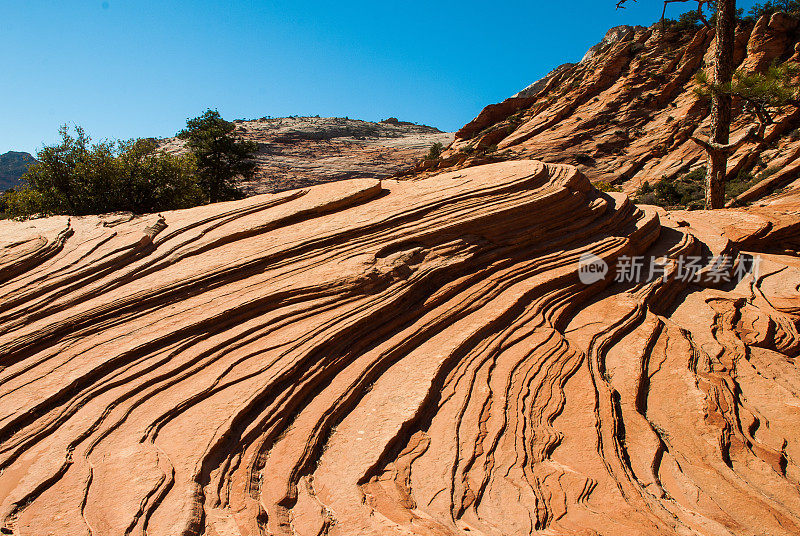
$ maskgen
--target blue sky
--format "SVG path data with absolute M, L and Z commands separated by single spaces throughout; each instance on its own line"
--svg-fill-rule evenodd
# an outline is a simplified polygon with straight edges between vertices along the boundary
M 624 10 L 614 10 L 614 0 L 532 1 L 349 2 L 224 0 L 0 0 L 0 48 L 3 52 L 0 86 L 0 153 L 13 149 L 32 152 L 56 139 L 60 123 L 80 124 L 96 139 L 172 135 L 184 125 L 186 119 L 216 107 L 226 119 L 295 115 L 343 116 L 377 121 L 392 116 L 453 131 L 472 119 L 485 105 L 503 100 L 564 62 L 576 61 L 614 25 L 651 23 L 661 14 L 661 1 L 641 0 Z M 675 16 L 694 3 L 670 5 L 668 13 Z M 749 8 L 753 2 L 739 2 L 739 7 Z

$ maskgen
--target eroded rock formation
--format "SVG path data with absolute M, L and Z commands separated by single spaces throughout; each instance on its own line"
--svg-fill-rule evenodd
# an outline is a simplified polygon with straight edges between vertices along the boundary
M 786 197 L 762 208 L 673 214 L 631 204 L 623 194 L 601 194 L 574 167 L 518 161 L 471 168 L 419 181 L 353 180 L 145 217 L 58 217 L 0 224 L 0 524 L 4 532 L 20 535 L 459 535 L 795 535 L 800 533 L 800 377 L 796 363 L 800 347 L 800 260 L 800 218 L 796 201 Z M 703 275 L 697 283 L 682 282 L 672 266 L 665 277 L 627 283 L 612 281 L 624 256 L 712 256 L 728 254 L 744 278 L 727 284 Z M 579 259 L 590 252 L 611 266 L 606 277 L 584 285 L 577 274 Z
M 474 119 L 458 131 L 453 145 L 435 162 L 421 162 L 413 172 L 418 175 L 514 159 L 533 159 L 575 165 L 593 181 L 617 185 L 625 192 L 632 193 L 647 180 L 651 185 L 663 178 L 673 179 L 705 164 L 707 155 L 689 136 L 709 133 L 710 109 L 708 102 L 695 93 L 694 75 L 714 63 L 714 31 L 710 28 L 676 31 L 674 25 L 663 31 L 660 22 L 648 28 L 626 26 L 615 28 L 577 64 L 565 64 L 503 103 L 489 105 Z M 742 172 L 770 181 L 741 199 L 748 202 L 800 178 L 800 107 L 789 105 L 777 112 L 774 123 L 767 127 L 764 141 L 755 140 L 742 146 L 731 158 L 728 168 L 729 179 Z M 800 62 L 800 27 L 797 18 L 778 12 L 753 24 L 743 23 L 737 28 L 735 64 L 746 71 L 764 71 L 771 63 Z M 738 99 L 734 101 L 734 134 L 756 122 L 755 115 Z
M 390 119 L 377 123 L 345 118 L 313 117 L 285 117 L 254 120 L 237 120 L 236 136 L 258 143 L 259 149 L 255 159 L 258 165 L 255 178 L 241 182 L 240 186 L 247 195 L 279 192 L 334 181 L 358 178 L 383 179 L 407 171 L 424 158 L 434 143 L 449 145 L 453 140 L 453 135 L 428 126 Z M 162 140 L 162 146 L 166 151 L 179 152 L 185 151 L 184 142 L 176 138 Z

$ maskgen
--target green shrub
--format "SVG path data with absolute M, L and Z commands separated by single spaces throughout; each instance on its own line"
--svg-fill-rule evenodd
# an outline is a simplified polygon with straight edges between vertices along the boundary
M 56 212 L 51 209 L 52 203 L 42 192 L 28 187 L 22 187 L 5 192 L 2 197 L 3 213 L 3 217 L 21 217 L 39 214 L 43 215 Z
M 594 186 L 599 190 L 605 192 L 620 192 L 622 191 L 620 187 L 611 183 L 604 181 L 594 183 Z
M 754 176 L 752 172 L 748 172 L 740 171 L 736 178 L 730 179 L 726 182 L 726 196 L 729 200 L 740 195 L 763 180 L 777 173 L 781 169 L 777 166 L 770 166 L 759 174 Z
M 22 178 L 24 185 L 3 194 L 4 212 L 13 217 L 55 214 L 83 215 L 120 211 L 140 213 L 194 206 L 204 201 L 203 193 L 194 178 L 195 170 L 193 157 L 166 154 L 157 149 L 157 142 L 152 139 L 140 139 L 125 141 L 105 141 L 94 143 L 81 127 L 76 127 L 74 137 L 66 125 L 58 129 L 62 140 L 56 145 L 46 146 L 37 153 L 37 161 Z
M 435 160 L 439 158 L 444 148 L 443 144 L 441 142 L 437 142 L 432 144 L 430 148 L 428 153 L 425 158 L 427 160 Z
M 475 144 L 476 143 L 471 143 L 466 146 L 459 149 L 459 153 L 465 154 L 468 155 L 474 153 L 476 149 Z
M 636 192 L 634 196 L 634 202 L 641 204 L 647 204 L 661 206 L 667 208 L 685 208 L 691 210 L 703 208 L 705 187 L 706 166 L 696 168 L 678 179 L 662 178 L 653 185 L 646 181 L 642 185 Z M 756 177 L 750 172 L 740 171 L 737 176 L 727 181 L 725 186 L 726 198 L 731 199 L 741 194 L 774 172 L 778 168 L 770 168 Z
M 706 171 L 706 167 L 701 167 L 694 170 L 680 178 L 674 180 L 663 178 L 652 185 L 646 180 L 634 195 L 634 202 L 641 204 L 648 204 L 660 206 L 667 208 L 684 208 L 693 209 L 702 208 L 704 199 L 704 190 L 703 183 Z
M 767 178 L 773 175 L 782 169 L 778 166 L 768 166 L 763 172 L 758 175 L 758 179 L 759 181 Z
M 795 13 L 800 11 L 800 0 L 777 0 L 773 1 L 768 1 L 763 4 L 758 3 L 754 4 L 748 12 L 748 16 L 744 18 L 744 20 L 753 22 L 764 16 L 770 16 L 777 12 Z

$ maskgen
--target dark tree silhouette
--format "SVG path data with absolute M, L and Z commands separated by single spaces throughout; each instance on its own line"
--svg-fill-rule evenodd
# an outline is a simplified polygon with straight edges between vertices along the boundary
M 236 177 L 251 178 L 255 172 L 256 164 L 253 160 L 253 153 L 259 148 L 256 142 L 239 140 L 232 135 L 236 124 L 224 120 L 217 110 L 208 109 L 204 114 L 195 118 L 188 119 L 186 128 L 178 133 L 178 137 L 187 141 L 187 145 L 197 161 L 198 181 L 209 201 L 214 202 L 237 198 L 241 196 L 235 182 Z

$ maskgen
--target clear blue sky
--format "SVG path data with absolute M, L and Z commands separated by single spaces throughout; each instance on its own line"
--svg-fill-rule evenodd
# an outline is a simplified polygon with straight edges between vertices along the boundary
M 199 0 L 0 0 L 0 48 L 3 52 L 0 100 L 0 153 L 13 149 L 32 152 L 56 139 L 59 124 L 80 123 L 96 139 L 172 135 L 184 125 L 186 118 L 198 115 L 208 108 L 218 108 L 225 119 L 294 115 L 344 116 L 376 121 L 392 116 L 453 131 L 469 121 L 487 104 L 503 100 L 564 62 L 576 61 L 614 25 L 653 23 L 661 13 L 660 0 L 641 0 L 624 10 L 614 10 L 614 0 L 498 2 L 469 0 L 430 2 Z M 670 5 L 671 16 L 687 10 L 693 3 Z M 739 2 L 740 7 L 750 8 L 752 2 Z

